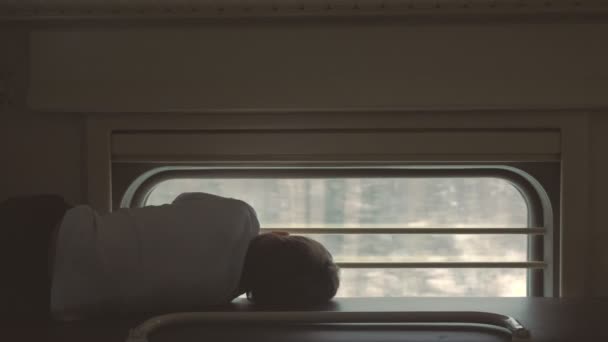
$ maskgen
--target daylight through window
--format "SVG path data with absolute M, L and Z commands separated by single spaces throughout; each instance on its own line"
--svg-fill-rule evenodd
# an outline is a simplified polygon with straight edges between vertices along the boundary
M 159 205 L 172 202 L 182 192 L 205 192 L 243 200 L 255 207 L 263 230 L 285 230 L 317 239 L 327 247 L 341 267 L 341 287 L 337 296 L 348 297 L 402 296 L 527 296 L 529 261 L 528 255 L 530 214 L 526 200 L 520 191 L 509 181 L 498 177 L 371 177 L 301 176 L 248 176 L 244 170 L 242 175 L 221 178 L 221 176 L 165 179 L 155 185 L 145 198 L 144 205 Z

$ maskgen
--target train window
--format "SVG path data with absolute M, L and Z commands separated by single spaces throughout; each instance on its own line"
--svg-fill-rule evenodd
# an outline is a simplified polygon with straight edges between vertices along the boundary
M 542 286 L 534 283 L 547 266 L 537 248 L 546 231 L 536 218 L 542 215 L 542 208 L 531 192 L 503 172 L 470 168 L 464 169 L 330 169 L 299 169 L 195 169 L 164 172 L 142 184 L 133 195 L 132 205 L 158 205 L 169 203 L 181 193 L 201 191 L 240 199 L 251 204 L 257 212 L 263 231 L 282 230 L 311 237 L 323 243 L 332 253 L 341 268 L 341 286 L 338 297 L 415 296 L 524 296 L 533 294 L 532 288 Z

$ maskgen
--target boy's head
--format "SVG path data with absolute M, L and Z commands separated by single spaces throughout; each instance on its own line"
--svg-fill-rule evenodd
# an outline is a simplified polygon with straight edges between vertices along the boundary
M 331 254 L 318 242 L 305 237 L 271 233 L 259 235 L 252 240 L 249 246 L 244 264 L 240 285 L 241 291 L 246 293 L 249 299 L 259 304 L 316 304 L 325 302 L 334 297 L 339 286 L 338 268 L 333 261 Z

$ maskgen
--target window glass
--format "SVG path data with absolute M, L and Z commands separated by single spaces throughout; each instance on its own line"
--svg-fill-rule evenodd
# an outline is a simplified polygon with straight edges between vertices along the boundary
M 516 188 L 509 182 L 499 178 L 375 178 L 253 179 L 234 179 L 204 178 L 200 179 L 172 179 L 159 183 L 147 198 L 146 205 L 157 205 L 171 202 L 182 192 L 205 192 L 244 200 L 254 207 L 263 226 L 267 228 L 308 227 L 429 227 L 472 228 L 476 227 L 527 228 L 528 212 L 525 200 Z
M 437 268 L 433 269 L 341 269 L 341 284 L 337 296 L 342 297 L 395 297 L 406 296 L 481 297 L 485 296 L 498 297 L 521 297 L 526 296 L 526 269 L 496 268 L 492 269 L 448 268 Z
M 519 262 L 527 261 L 527 236 L 506 234 L 498 235 L 492 234 L 363 234 L 301 234 L 318 241 L 328 248 L 336 260 L 351 262 L 379 262 L 383 261 L 404 262 Z
M 158 205 L 170 203 L 180 194 L 186 192 L 203 192 L 240 199 L 251 204 L 256 211 L 262 227 L 271 229 L 296 228 L 528 228 L 528 207 L 522 194 L 509 182 L 503 179 L 488 177 L 397 178 L 393 177 L 333 178 L 316 178 L 179 178 L 162 181 L 153 188 L 146 199 L 145 205 Z M 528 261 L 528 235 L 520 234 L 339 234 L 334 231 L 329 234 L 303 234 L 322 242 L 339 262 L 515 262 Z M 342 268 L 339 296 L 526 296 L 527 270 L 516 268 L 408 268 L 384 268 Z

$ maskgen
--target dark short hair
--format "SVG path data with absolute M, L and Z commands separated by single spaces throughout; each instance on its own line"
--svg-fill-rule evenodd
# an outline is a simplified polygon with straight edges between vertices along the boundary
M 263 234 L 255 237 L 250 243 L 245 260 L 240 284 L 242 292 L 245 292 L 251 301 L 261 304 L 317 304 L 329 301 L 336 293 L 339 286 L 339 270 L 333 260 L 332 256 L 323 245 L 316 241 L 302 236 L 267 234 Z

